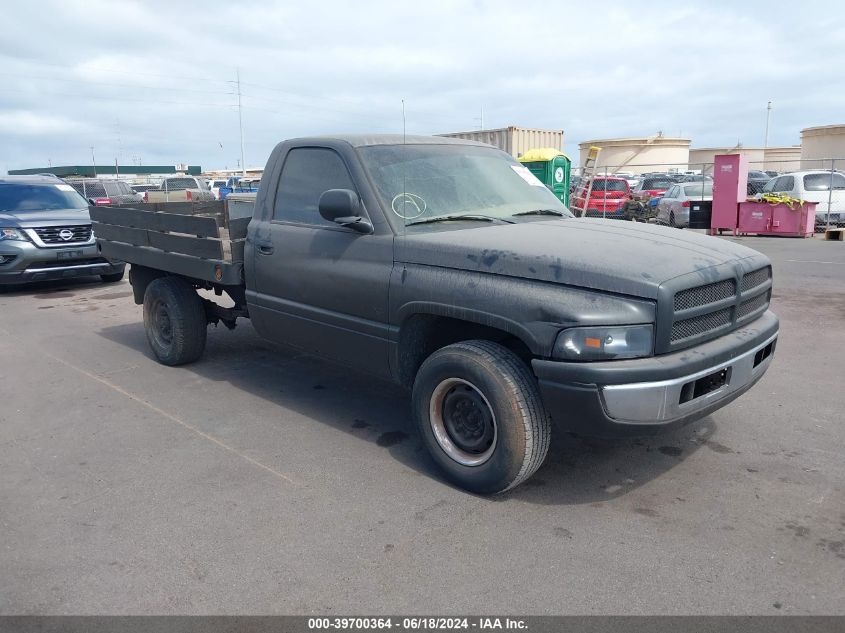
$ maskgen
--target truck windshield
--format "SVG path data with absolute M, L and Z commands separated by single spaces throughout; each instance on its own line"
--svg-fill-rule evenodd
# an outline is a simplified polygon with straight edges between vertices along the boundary
M 20 214 L 53 210 L 87 209 L 88 203 L 70 185 L 64 184 L 0 184 L 0 212 L 12 212 Z
M 553 209 L 568 217 L 572 217 L 568 210 L 528 169 L 503 152 L 492 148 L 469 145 L 438 145 L 410 144 L 406 145 L 379 145 L 360 148 L 360 154 L 392 223 L 401 226 L 443 216 L 482 215 L 494 218 L 507 219 L 517 214 L 540 209 Z M 447 223 L 434 225 L 425 223 L 422 227 L 442 226 Z

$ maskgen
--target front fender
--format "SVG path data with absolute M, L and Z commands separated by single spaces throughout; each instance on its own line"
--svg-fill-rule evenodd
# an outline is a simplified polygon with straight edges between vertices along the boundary
M 402 323 L 414 314 L 430 314 L 465 320 L 503 330 L 520 339 L 535 357 L 549 358 L 558 331 L 569 327 L 587 325 L 622 325 L 655 322 L 655 305 L 653 301 L 536 280 L 495 274 L 414 264 L 396 266 L 390 285 L 390 318 L 397 335 Z

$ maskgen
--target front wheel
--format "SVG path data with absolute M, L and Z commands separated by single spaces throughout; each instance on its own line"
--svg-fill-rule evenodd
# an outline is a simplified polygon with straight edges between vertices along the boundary
M 124 276 L 124 269 L 119 272 L 110 274 L 104 274 L 100 275 L 101 281 L 104 283 L 114 283 L 118 282 L 122 280 Z
M 421 366 L 413 386 L 412 405 L 416 423 L 428 451 L 450 481 L 471 492 L 482 494 L 502 493 L 517 486 L 529 478 L 542 464 L 548 451 L 551 433 L 550 419 L 543 405 L 535 378 L 518 356 L 503 346 L 487 341 L 466 341 L 447 346 L 432 354 Z
M 143 308 L 144 325 L 148 342 L 154 354 L 162 364 L 174 366 L 196 361 L 202 354 L 205 346 L 207 333 L 207 319 L 202 301 L 192 286 L 178 277 L 161 277 L 154 280 L 148 285 L 144 295 Z

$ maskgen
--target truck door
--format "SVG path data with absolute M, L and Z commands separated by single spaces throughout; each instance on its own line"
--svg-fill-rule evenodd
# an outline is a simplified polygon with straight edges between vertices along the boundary
M 285 158 L 275 192 L 268 192 L 265 214 L 272 213 L 272 217 L 261 217 L 255 231 L 251 231 L 253 243 L 254 278 L 249 291 L 250 312 L 254 325 L 262 336 L 378 374 L 389 375 L 388 356 L 388 289 L 393 260 L 393 233 L 383 224 L 372 234 L 362 234 L 323 219 L 318 212 L 318 198 L 327 189 L 357 189 L 344 160 L 335 150 L 323 147 L 300 147 L 291 149 Z

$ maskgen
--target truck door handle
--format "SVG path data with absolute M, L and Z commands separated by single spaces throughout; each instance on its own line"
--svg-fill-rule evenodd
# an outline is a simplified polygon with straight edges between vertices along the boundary
M 258 253 L 262 254 L 263 255 L 268 255 L 273 254 L 274 250 L 273 246 L 267 245 L 258 245 L 257 248 Z

